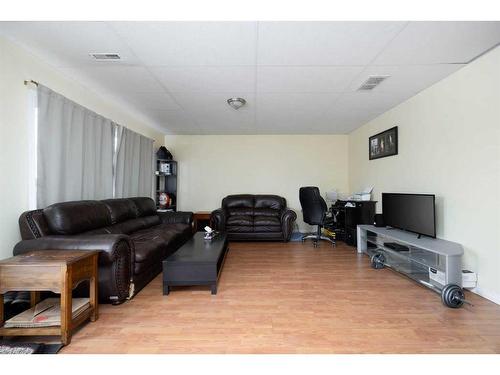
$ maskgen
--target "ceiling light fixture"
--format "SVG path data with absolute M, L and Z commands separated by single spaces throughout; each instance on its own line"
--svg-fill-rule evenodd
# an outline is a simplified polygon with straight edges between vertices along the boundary
M 236 97 L 231 98 L 227 99 L 227 103 L 234 109 L 237 110 L 246 104 L 246 100 L 242 98 Z

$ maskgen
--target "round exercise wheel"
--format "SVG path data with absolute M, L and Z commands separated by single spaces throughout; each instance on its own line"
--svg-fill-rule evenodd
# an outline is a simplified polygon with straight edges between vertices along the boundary
M 462 306 L 465 300 L 465 296 L 463 291 L 461 287 L 455 284 L 448 284 L 441 290 L 441 299 L 443 303 L 447 306 L 451 308 L 458 308 Z
M 385 267 L 385 262 L 386 260 L 384 254 L 381 252 L 377 252 L 371 256 L 371 264 L 372 268 L 377 269 L 381 269 Z

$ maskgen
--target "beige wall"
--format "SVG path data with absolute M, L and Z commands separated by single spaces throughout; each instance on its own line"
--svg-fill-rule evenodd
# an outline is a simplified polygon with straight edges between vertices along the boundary
M 442 238 L 462 243 L 465 249 L 464 266 L 478 273 L 478 292 L 500 304 L 500 187 L 499 183 L 500 141 L 500 48 L 497 48 L 471 64 L 372 121 L 349 135 L 349 156 L 350 188 L 355 190 L 370 184 L 375 185 L 375 199 L 381 200 L 380 192 L 426 192 L 436 194 L 437 235 Z M 399 155 L 371 161 L 368 160 L 368 137 L 397 124 L 399 133 Z
M 27 119 L 28 111 L 27 98 L 28 88 L 23 84 L 24 80 L 34 80 L 40 82 L 54 90 L 82 105 L 120 124 L 154 139 L 156 147 L 162 144 L 164 139 L 164 134 L 141 123 L 123 109 L 73 81 L 60 74 L 54 69 L 8 41 L 0 37 L 0 189 L 1 208 L 0 221 L 0 259 L 11 255 L 13 245 L 20 239 L 17 221 L 20 213 L 28 208 L 28 186 L 27 181 L 28 159 L 28 142 Z
M 345 193 L 348 187 L 347 156 L 347 135 L 252 135 L 176 136 L 166 135 L 165 140 L 166 146 L 173 154 L 179 165 L 179 179 L 178 186 L 179 208 L 183 210 L 212 210 L 220 207 L 222 198 L 228 194 L 247 193 L 271 193 L 286 197 L 289 207 L 297 211 L 301 224 L 300 204 L 298 198 L 299 187 L 309 185 L 318 186 L 323 193 L 334 187 Z

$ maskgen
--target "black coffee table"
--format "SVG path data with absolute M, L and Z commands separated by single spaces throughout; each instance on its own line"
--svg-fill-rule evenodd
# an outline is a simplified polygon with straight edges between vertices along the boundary
M 225 257 L 228 251 L 228 242 L 225 234 L 220 234 L 215 238 L 211 240 L 204 240 L 204 232 L 197 232 L 192 238 L 173 254 L 163 261 L 163 294 L 168 296 L 171 286 L 210 285 L 212 294 L 217 294 L 217 282 L 223 267 Z

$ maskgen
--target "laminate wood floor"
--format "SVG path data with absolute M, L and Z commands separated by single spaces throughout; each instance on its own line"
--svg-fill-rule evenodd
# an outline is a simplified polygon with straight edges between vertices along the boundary
M 457 309 L 449 309 L 442 305 L 437 294 L 387 269 L 372 270 L 367 256 L 357 254 L 354 248 L 339 244 L 335 248 L 324 242 L 316 250 L 311 243 L 232 243 L 219 284 L 218 294 L 212 297 L 208 287 L 175 287 L 169 296 L 162 296 L 161 275 L 156 278 L 132 300 L 118 306 L 101 305 L 99 321 L 84 325 L 73 337 L 72 343 L 63 349 L 61 353 L 500 353 L 500 306 L 471 293 L 466 296 L 475 305 Z

